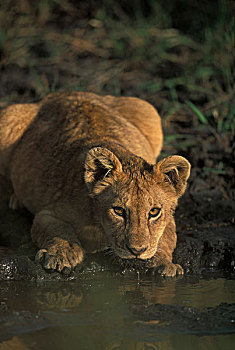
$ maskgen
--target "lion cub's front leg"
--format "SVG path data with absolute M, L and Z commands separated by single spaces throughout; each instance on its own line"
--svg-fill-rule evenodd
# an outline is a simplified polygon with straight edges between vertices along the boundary
M 75 234 L 71 225 L 54 216 L 52 212 L 45 210 L 40 212 L 35 216 L 31 231 L 33 241 L 41 248 L 36 255 L 35 260 L 41 263 L 45 269 L 56 270 L 60 272 L 65 268 L 71 270 L 81 263 L 84 257 L 84 252 Z
M 176 244 L 176 229 L 174 219 L 172 218 L 167 225 L 163 234 L 159 241 L 158 248 L 155 254 L 148 263 L 148 267 L 152 270 L 153 273 L 158 273 L 162 275 L 162 276 L 173 277 L 177 275 L 181 275 L 185 273 L 183 269 L 179 264 L 172 263 L 172 254 L 175 248 Z
M 183 269 L 179 264 L 175 264 L 171 262 L 168 258 L 161 256 L 161 254 L 156 254 L 151 260 L 151 261 L 148 265 L 148 266 L 152 271 L 154 274 L 157 273 L 167 277 L 173 277 L 177 275 L 182 275 L 184 274 L 184 270 Z

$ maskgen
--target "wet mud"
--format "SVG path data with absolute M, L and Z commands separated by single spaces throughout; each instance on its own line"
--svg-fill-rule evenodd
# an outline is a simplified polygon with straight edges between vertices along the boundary
M 223 303 L 213 308 L 205 308 L 202 312 L 199 308 L 175 305 L 154 304 L 148 307 L 142 306 L 138 306 L 132 307 L 134 321 L 129 326 L 129 333 L 137 333 L 139 337 L 147 331 L 149 339 L 151 341 L 151 334 L 156 337 L 156 333 L 161 332 L 161 334 L 195 334 L 199 336 L 217 334 L 228 334 L 235 333 L 235 304 Z M 28 311 L 22 311 L 2 310 L 3 306 L 0 310 L 0 320 L 1 324 L 0 337 L 0 342 L 9 339 L 14 336 L 50 327 L 62 321 L 64 325 L 70 325 L 70 321 L 69 316 L 67 322 L 65 317 L 57 316 L 56 320 L 51 316 L 42 315 L 39 313 Z M 79 319 L 77 324 L 79 327 Z M 76 319 L 74 324 L 76 326 Z
M 204 272 L 220 270 L 229 272 L 234 274 L 235 270 L 235 245 L 234 214 L 235 212 L 234 201 L 229 199 L 225 199 L 219 189 L 212 189 L 195 192 L 189 186 L 189 191 L 182 200 L 176 213 L 176 221 L 178 236 L 177 248 L 174 253 L 174 260 L 183 266 L 186 273 L 200 274 Z
M 171 332 L 175 334 L 184 333 L 202 335 L 235 333 L 235 304 L 223 303 L 215 307 L 202 310 L 198 308 L 178 305 L 173 305 L 155 304 L 147 307 L 141 306 L 137 306 L 133 308 L 134 314 L 140 318 L 136 323 L 140 330 L 144 331 L 145 327 L 151 328 L 152 332 L 161 328 L 161 332 Z
M 50 326 L 51 324 L 47 319 L 38 313 L 33 313 L 29 311 L 22 311 L 8 310 L 7 306 L 3 303 L 1 303 L 0 310 L 0 321 L 1 325 L 0 332 L 0 342 L 10 339 L 14 336 L 16 336 L 26 332 L 30 332 L 42 329 Z

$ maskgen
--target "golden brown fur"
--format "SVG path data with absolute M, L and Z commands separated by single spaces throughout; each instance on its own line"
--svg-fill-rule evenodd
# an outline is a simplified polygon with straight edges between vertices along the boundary
M 160 117 L 154 108 L 148 103 L 137 98 L 125 97 L 100 96 L 90 93 L 73 92 L 50 94 L 37 104 L 12 105 L 2 111 L 0 117 L 0 173 L 11 180 L 14 191 L 10 200 L 10 207 L 15 208 L 19 205 L 23 205 L 35 215 L 31 231 L 32 238 L 40 249 L 36 256 L 46 269 L 53 269 L 61 271 L 65 268 L 71 269 L 82 262 L 85 252 L 95 252 L 108 249 L 117 257 L 126 261 L 138 261 L 146 267 L 156 269 L 160 267 L 162 274 L 172 276 L 183 273 L 182 267 L 172 263 L 172 253 L 176 244 L 176 237 L 173 213 L 179 197 L 184 193 L 190 169 L 189 161 L 179 156 L 172 156 L 154 164 L 162 145 L 162 133 Z

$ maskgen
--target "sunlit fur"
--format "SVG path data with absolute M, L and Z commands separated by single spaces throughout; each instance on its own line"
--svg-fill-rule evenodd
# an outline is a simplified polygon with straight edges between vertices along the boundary
M 82 262 L 86 253 L 109 250 L 114 258 L 129 263 L 139 261 L 148 262 L 148 268 L 154 268 L 161 263 L 164 275 L 171 276 L 183 272 L 182 268 L 172 262 L 172 253 L 176 244 L 176 233 L 173 213 L 178 198 L 184 193 L 190 169 L 190 165 L 187 160 L 179 156 L 169 157 L 155 164 L 156 159 L 160 152 L 163 138 L 160 117 L 154 107 L 147 102 L 137 98 L 128 97 L 99 96 L 92 93 L 75 91 L 50 94 L 37 103 L 12 105 L 1 110 L 0 117 L 0 173 L 12 182 L 12 195 L 9 203 L 12 209 L 16 209 L 17 205 L 25 206 L 34 216 L 31 232 L 32 239 L 39 248 L 36 259 L 46 269 L 61 271 L 65 268 L 71 270 Z M 154 207 L 161 208 L 161 214 L 158 219 L 149 218 L 149 211 Z M 125 218 L 112 211 L 116 205 L 125 209 Z
M 177 203 L 177 197 L 174 189 L 169 183 L 162 181 L 163 174 L 157 171 L 157 166 L 147 167 L 146 162 L 141 159 L 136 159 L 133 166 L 126 167 L 125 161 L 122 165 L 122 171 L 118 171 L 112 179 L 112 175 L 99 183 L 95 184 L 92 195 L 95 207 L 94 213 L 98 221 L 101 222 L 108 238 L 110 248 L 112 249 L 113 254 L 123 259 L 140 259 L 144 260 L 149 259 L 157 252 L 159 241 L 169 221 L 173 220 L 173 213 Z M 150 210 L 156 207 L 161 209 L 161 214 L 158 219 L 149 217 Z M 146 248 L 145 251 L 137 256 L 131 253 L 127 248 L 127 246 L 133 247 L 137 249 Z M 122 207 L 125 211 L 125 217 L 116 214 L 112 207 Z

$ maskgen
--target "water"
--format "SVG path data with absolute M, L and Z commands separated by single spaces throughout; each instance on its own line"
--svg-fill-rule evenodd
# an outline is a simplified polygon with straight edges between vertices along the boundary
M 109 350 L 120 349 L 137 350 L 144 349 L 179 350 L 186 349 L 195 350 L 202 349 L 225 350 L 234 348 L 235 336 L 235 327 L 228 329 L 227 324 L 209 329 L 204 335 L 201 329 L 191 329 L 183 324 L 177 312 L 171 321 L 162 322 L 157 315 L 148 319 L 142 315 L 145 309 L 159 303 L 174 307 L 178 306 L 195 307 L 202 311 L 207 307 L 215 308 L 222 303 L 235 303 L 235 281 L 231 279 L 219 278 L 211 278 L 185 277 L 181 278 L 139 277 L 135 274 L 125 275 L 115 275 L 108 272 L 93 268 L 84 272 L 78 280 L 50 282 L 46 281 L 30 282 L 18 281 L 0 282 L 0 299 L 3 318 L 0 329 L 0 350 L 15 349 L 19 350 L 32 349 L 39 350 L 86 349 Z M 223 320 L 225 313 L 220 315 Z

